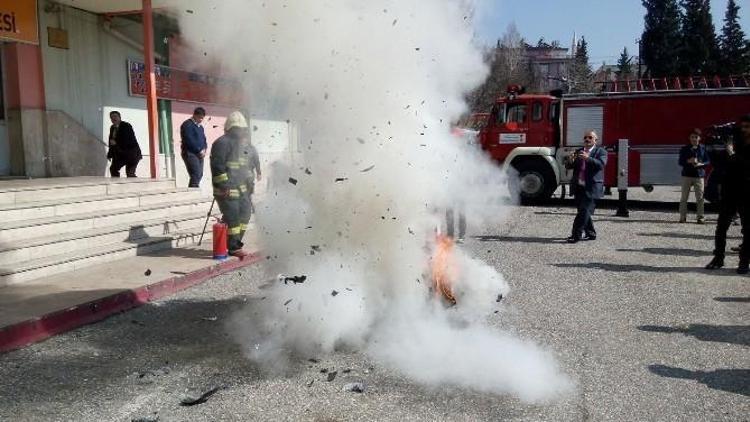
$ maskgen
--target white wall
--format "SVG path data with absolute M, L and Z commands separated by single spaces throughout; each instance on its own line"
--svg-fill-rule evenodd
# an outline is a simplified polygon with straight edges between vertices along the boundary
M 261 165 L 261 170 L 264 175 L 263 180 L 255 184 L 255 197 L 261 201 L 268 191 L 271 183 L 278 182 L 271 180 L 272 174 L 271 163 L 278 162 L 289 167 L 295 167 L 300 160 L 300 154 L 299 133 L 297 125 L 293 122 L 262 120 L 252 119 L 250 125 L 253 129 L 257 128 L 252 134 L 252 142 L 258 151 Z

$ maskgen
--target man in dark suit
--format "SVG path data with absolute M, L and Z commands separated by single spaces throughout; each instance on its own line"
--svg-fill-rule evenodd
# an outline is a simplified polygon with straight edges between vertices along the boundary
M 596 200 L 602 197 L 604 192 L 604 171 L 607 161 L 607 151 L 602 147 L 597 146 L 598 137 L 595 131 L 591 130 L 586 132 L 583 139 L 584 147 L 576 151 L 567 161 L 566 166 L 573 169 L 573 177 L 571 183 L 571 189 L 574 195 L 578 210 L 574 223 L 571 236 L 566 240 L 570 243 L 576 243 L 581 240 L 595 240 L 597 235 L 592 219 L 596 204 Z M 585 233 L 585 237 L 581 236 Z
M 739 251 L 739 264 L 737 270 L 737 274 L 748 274 L 750 269 L 750 120 L 750 114 L 741 118 L 737 125 L 737 129 L 734 138 L 733 148 L 728 149 L 728 162 L 726 174 L 721 186 L 718 220 L 715 235 L 714 258 L 705 268 L 715 270 L 724 267 L 727 232 L 735 216 L 739 214 L 742 227 L 743 241 Z
M 121 119 L 121 114 L 117 111 L 111 111 L 110 116 L 112 124 L 109 135 L 109 150 L 106 158 L 112 161 L 110 168 L 111 177 L 116 178 L 120 178 L 120 170 L 125 166 L 127 177 L 136 177 L 136 170 L 138 163 L 142 158 L 141 151 L 133 129 L 131 125 Z

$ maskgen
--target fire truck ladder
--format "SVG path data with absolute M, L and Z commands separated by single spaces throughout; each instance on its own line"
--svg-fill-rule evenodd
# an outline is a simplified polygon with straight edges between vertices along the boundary
M 601 92 L 606 93 L 618 93 L 641 92 L 693 90 L 740 88 L 750 88 L 750 74 L 743 75 L 722 77 L 717 76 L 711 77 L 702 76 L 651 78 L 631 80 L 630 79 L 609 81 L 601 83 Z

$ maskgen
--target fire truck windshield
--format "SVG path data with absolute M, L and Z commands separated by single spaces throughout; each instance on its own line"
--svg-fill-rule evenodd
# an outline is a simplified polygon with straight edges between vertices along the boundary
M 524 103 L 516 103 L 512 104 L 509 104 L 505 107 L 500 108 L 497 118 L 497 124 L 514 123 L 525 123 L 527 119 L 527 105 Z

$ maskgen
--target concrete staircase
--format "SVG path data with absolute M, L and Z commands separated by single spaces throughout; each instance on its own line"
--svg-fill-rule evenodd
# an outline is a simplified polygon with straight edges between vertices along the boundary
M 174 180 L 79 178 L 59 178 L 28 181 L 0 181 L 0 286 L 24 282 L 38 278 L 164 249 L 188 245 L 197 242 L 211 201 L 201 195 L 199 189 L 176 189 Z

